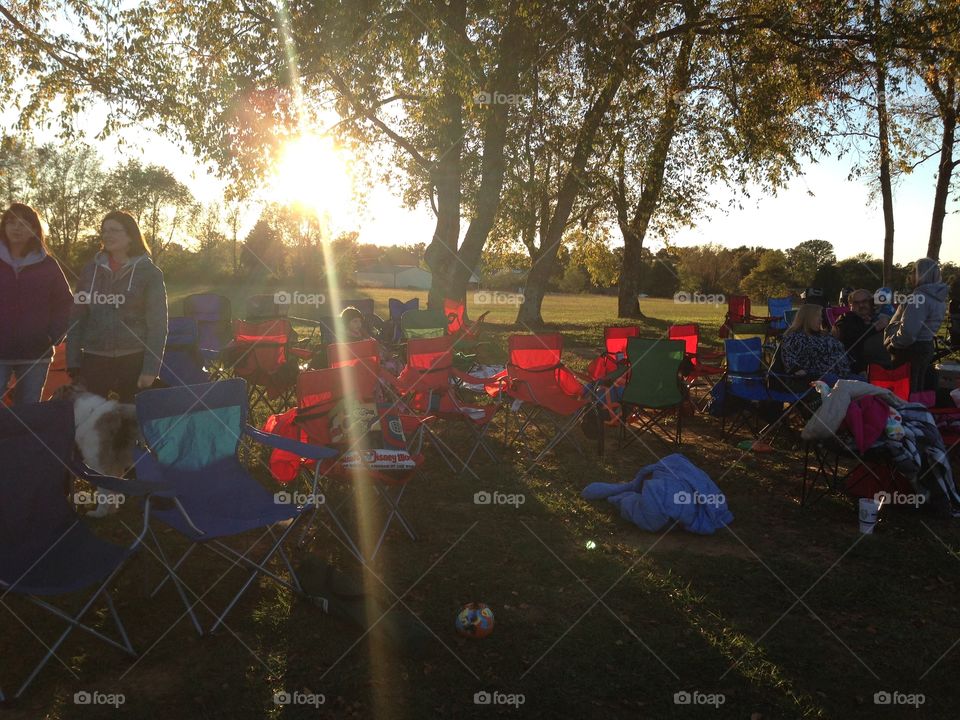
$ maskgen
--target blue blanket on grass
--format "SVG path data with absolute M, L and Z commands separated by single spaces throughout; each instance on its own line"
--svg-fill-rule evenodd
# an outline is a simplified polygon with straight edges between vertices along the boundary
M 624 483 L 593 483 L 584 488 L 580 496 L 587 500 L 606 499 L 617 507 L 623 517 L 643 529 L 656 532 L 675 519 L 688 531 L 699 534 L 710 534 L 733 521 L 733 516 L 722 493 L 708 475 L 681 454 L 671 454 L 658 462 L 642 468 L 632 481 Z

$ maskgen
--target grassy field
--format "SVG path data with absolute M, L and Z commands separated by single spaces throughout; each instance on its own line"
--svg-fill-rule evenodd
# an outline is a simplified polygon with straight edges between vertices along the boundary
M 681 452 L 709 473 L 726 496 L 736 520 L 713 536 L 697 536 L 675 528 L 656 534 L 639 531 L 603 503 L 584 502 L 578 492 L 592 480 L 623 481 L 675 448 L 650 435 L 620 451 L 610 430 L 605 458 L 583 457 L 563 443 L 527 475 L 527 455 L 494 441 L 501 463 L 475 462 L 480 480 L 453 474 L 431 453 L 422 479 L 410 484 L 402 504 L 421 537 L 415 543 L 394 529 L 376 561 L 363 574 L 326 527 L 293 556 L 327 559 L 364 583 L 374 619 L 387 607 L 419 631 L 420 642 L 395 643 L 381 625 L 365 636 L 357 627 L 322 613 L 316 605 L 262 581 L 231 613 L 226 631 L 200 640 L 182 615 L 182 605 L 170 589 L 148 598 L 160 568 L 147 556 L 136 559 L 116 583 L 117 605 L 142 656 L 134 661 L 86 637 L 74 636 L 58 656 L 77 678 L 54 660 L 17 708 L 2 713 L 11 718 L 356 718 L 396 719 L 498 717 L 563 718 L 953 718 L 960 619 L 955 613 L 960 582 L 960 531 L 954 524 L 907 512 L 887 512 L 875 536 L 861 536 L 852 502 L 834 496 L 802 509 L 798 502 L 802 455 L 783 447 L 768 455 L 745 454 L 721 434 L 718 420 L 697 415 L 686 420 Z M 3 688 L 10 691 L 61 629 L 59 624 L 12 597 L 3 597 L 8 611 L 0 640 Z M 544 317 L 585 360 L 615 316 L 615 298 L 551 296 L 544 302 Z M 672 321 L 695 320 L 713 343 L 724 308 L 645 300 L 643 334 L 661 335 Z M 214 556 L 200 556 L 183 574 L 188 585 L 200 592 L 215 584 L 203 602 L 218 608 L 244 579 Z M 463 640 L 452 631 L 457 608 L 469 601 L 486 602 L 496 612 L 496 630 L 485 640 Z M 516 308 L 492 306 L 484 359 L 501 360 Z M 140 518 L 133 503 L 96 527 L 119 541 L 128 541 Z M 123 693 L 122 708 L 75 705 L 75 692 Z M 483 691 L 524 696 L 521 707 L 475 705 L 474 695 Z M 274 704 L 278 692 L 324 694 L 320 708 Z M 874 693 L 923 693 L 923 706 L 875 705 Z M 477 491 L 498 491 L 525 497 L 520 506 L 474 504 Z M 249 452 L 251 470 L 273 490 L 260 455 Z M 455 447 L 465 447 L 467 438 L 455 427 L 440 432 Z M 251 288 L 228 289 L 236 308 Z M 174 288 L 169 293 L 174 303 L 195 288 Z M 677 704 L 678 693 L 712 704 Z M 386 306 L 387 291 L 372 291 L 379 308 Z M 167 548 L 179 546 L 170 533 L 162 532 Z M 96 624 L 111 632 L 107 617 L 101 613 Z

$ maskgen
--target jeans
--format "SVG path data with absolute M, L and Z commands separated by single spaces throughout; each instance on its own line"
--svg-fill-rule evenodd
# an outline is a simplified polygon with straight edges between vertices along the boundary
M 40 401 L 44 385 L 46 381 L 50 360 L 42 360 L 34 363 L 20 364 L 5 364 L 0 361 L 0 394 L 5 394 L 7 386 L 11 376 L 16 377 L 16 383 L 13 393 L 13 403 L 14 407 L 35 403 Z

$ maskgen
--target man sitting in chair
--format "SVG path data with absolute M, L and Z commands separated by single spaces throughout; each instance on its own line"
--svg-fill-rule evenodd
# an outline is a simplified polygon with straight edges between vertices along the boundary
M 890 320 L 888 315 L 878 312 L 874 304 L 873 295 L 864 289 L 857 289 L 848 296 L 850 311 L 839 318 L 833 328 L 832 333 L 844 346 L 850 359 L 852 372 L 863 373 L 871 362 L 888 366 L 891 358 L 883 346 L 883 332 Z

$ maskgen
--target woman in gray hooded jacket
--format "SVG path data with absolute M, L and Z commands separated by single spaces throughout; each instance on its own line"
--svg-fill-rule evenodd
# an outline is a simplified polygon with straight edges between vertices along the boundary
M 927 386 L 927 373 L 934 354 L 934 338 L 939 330 L 945 315 L 948 286 L 942 281 L 940 267 L 936 260 L 924 257 L 916 261 L 914 275 L 914 289 L 900 304 L 885 331 L 884 345 L 896 365 L 911 362 L 911 392 L 919 392 L 936 388 Z
M 101 250 L 83 270 L 78 282 L 70 330 L 67 336 L 67 365 L 72 379 L 77 380 L 89 391 L 105 397 L 112 391 L 117 393 L 121 402 L 131 402 L 136 391 L 152 386 L 157 378 L 164 351 L 167 331 L 167 301 L 162 272 L 154 265 L 135 219 L 126 212 L 113 211 L 101 223 Z

